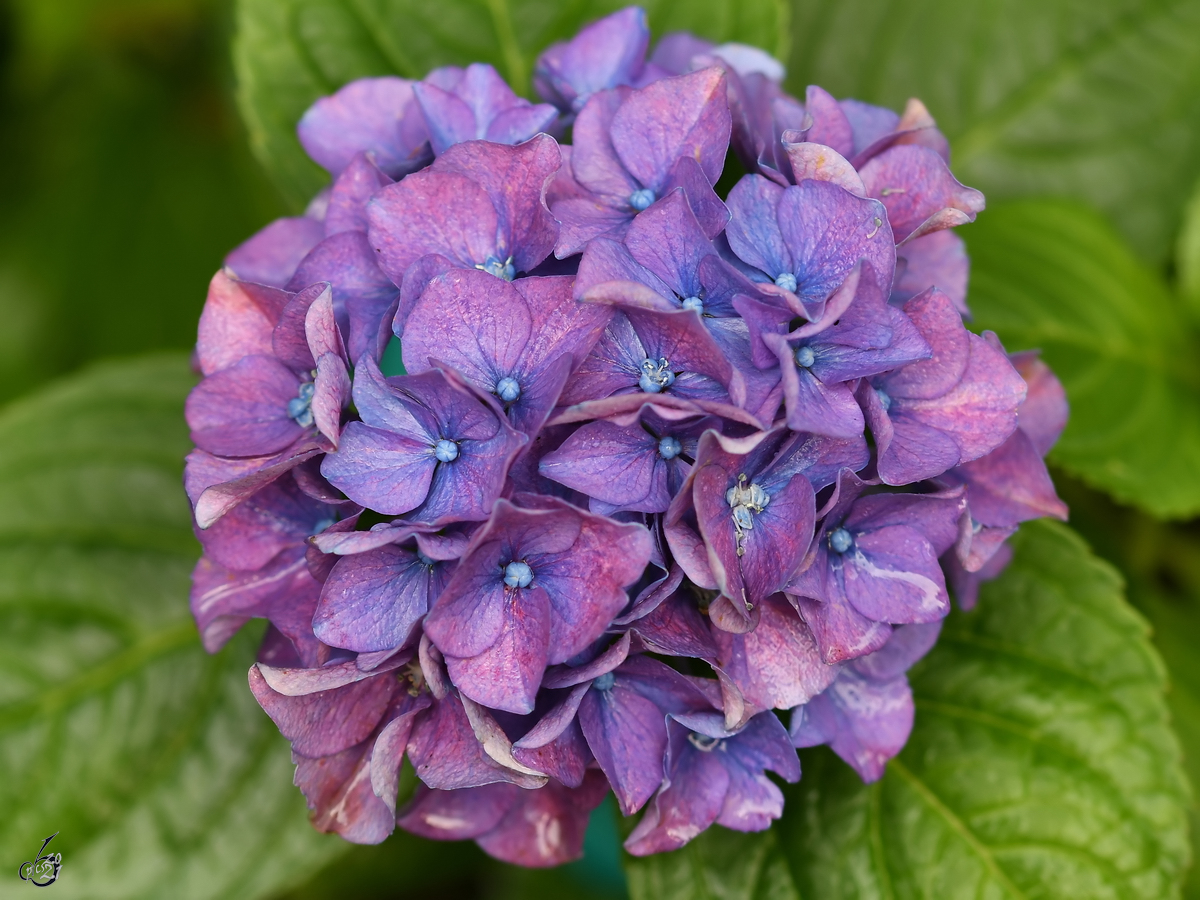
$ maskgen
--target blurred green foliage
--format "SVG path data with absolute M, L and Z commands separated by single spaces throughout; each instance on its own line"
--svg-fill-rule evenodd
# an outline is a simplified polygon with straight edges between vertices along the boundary
M 7 174 L 0 227 L 0 373 L 8 398 L 94 358 L 161 348 L 190 348 L 208 280 L 228 249 L 280 212 L 280 199 L 250 155 L 231 98 L 231 77 L 226 50 L 230 28 L 229 3 L 199 0 L 6 0 L 0 7 L 0 115 L 7 136 L 0 144 L 0 165 Z

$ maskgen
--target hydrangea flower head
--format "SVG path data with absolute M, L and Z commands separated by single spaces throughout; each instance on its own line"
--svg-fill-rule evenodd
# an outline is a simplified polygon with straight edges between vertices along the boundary
M 315 828 L 376 844 L 398 827 L 431 839 L 476 841 L 489 855 L 523 866 L 552 866 L 580 857 L 589 815 L 611 789 L 624 816 L 640 816 L 624 845 L 636 856 L 678 849 L 715 823 L 744 832 L 766 829 L 784 810 L 773 776 L 793 783 L 802 776 L 796 749 L 826 743 L 865 780 L 877 780 L 908 738 L 915 711 L 905 672 L 934 645 L 953 595 L 965 607 L 1009 559 L 1005 540 L 1028 518 L 1066 515 L 1042 460 L 1067 421 L 1063 389 L 1035 353 L 1007 354 L 994 334 L 974 335 L 963 323 L 969 262 L 953 229 L 983 210 L 983 196 L 953 178 L 944 137 L 919 101 L 896 113 L 810 87 L 789 96 L 783 66 L 760 49 L 669 34 L 652 49 L 647 14 L 631 6 L 544 50 L 533 77 L 542 105 L 523 100 L 488 64 L 434 70 L 418 82 L 389 77 L 356 80 L 314 103 L 298 126 L 301 143 L 332 179 L 303 215 L 277 220 L 232 251 L 210 285 L 195 352 L 202 377 L 185 410 L 195 445 L 184 476 L 204 554 L 193 573 L 192 612 L 211 652 L 253 617 L 270 623 L 248 684 L 288 741 Z M 715 189 L 731 151 L 747 172 L 723 197 Z M 405 373 L 385 376 L 384 349 L 397 340 Z M 418 785 L 399 777 L 407 759 Z

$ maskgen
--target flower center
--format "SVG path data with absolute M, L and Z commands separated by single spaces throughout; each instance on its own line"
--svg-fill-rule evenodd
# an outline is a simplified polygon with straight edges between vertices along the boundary
M 511 256 L 503 262 L 494 256 L 489 256 L 484 264 L 475 267 L 494 276 L 510 282 L 515 279 L 515 270 L 513 264 L 513 260 Z
M 884 411 L 887 412 L 890 408 L 892 401 L 888 394 L 877 388 L 874 391 Z
M 651 189 L 647 188 L 643 188 L 633 192 L 630 196 L 628 202 L 633 209 L 640 212 L 646 209 L 656 201 L 656 193 Z
M 673 459 L 679 455 L 682 449 L 680 441 L 676 438 L 671 436 L 666 436 L 660 439 L 658 446 L 658 451 L 661 457 L 667 460 Z
M 808 346 L 800 346 L 795 352 L 795 360 L 798 366 L 805 369 L 811 368 L 816 359 L 814 351 Z
M 397 678 L 401 683 L 408 682 L 407 693 L 412 697 L 418 697 L 425 685 L 425 678 L 418 660 L 414 659 L 397 672 Z
M 516 379 L 511 376 L 507 376 L 499 380 L 496 386 L 496 395 L 503 401 L 507 403 L 511 403 L 517 400 L 521 394 L 520 386 Z
M 710 752 L 718 748 L 721 743 L 720 739 L 711 737 L 694 732 L 688 734 L 688 741 L 695 747 L 702 752 Z
M 770 500 L 770 496 L 756 483 L 746 484 L 747 477 L 744 473 L 739 475 L 737 484 L 727 490 L 726 501 L 731 508 L 735 527 L 737 555 L 740 557 L 744 555 L 745 532 L 753 529 L 753 515 L 764 511 Z
M 287 405 L 287 415 L 296 422 L 299 426 L 307 428 L 314 424 L 314 420 L 311 405 L 315 390 L 315 385 L 311 381 L 300 384 L 297 396 L 289 401 Z
M 844 554 L 852 547 L 854 542 L 851 534 L 845 527 L 838 527 L 829 533 L 829 546 L 836 552 L 840 554 Z
M 606 691 L 611 690 L 615 682 L 615 677 L 610 671 L 597 677 L 593 682 L 593 686 L 600 691 Z
M 337 520 L 332 517 L 325 517 L 315 523 L 310 534 L 315 535 L 319 534 L 334 524 Z
M 703 300 L 698 296 L 690 296 L 682 300 L 681 305 L 684 310 L 693 310 L 699 313 L 703 313 L 704 307 Z
M 512 561 L 505 566 L 503 580 L 505 585 L 511 588 L 526 588 L 532 583 L 533 573 L 529 565 L 523 561 Z
M 436 561 L 419 550 L 417 552 L 417 558 L 422 565 L 429 567 L 436 565 Z
M 798 283 L 795 274 L 788 272 L 784 272 L 775 278 L 774 283 L 785 290 L 795 293 L 798 287 Z
M 649 393 L 659 393 L 673 384 L 676 377 L 673 371 L 671 371 L 669 361 L 665 358 L 660 358 L 656 361 L 648 358 L 641 361 L 641 375 L 638 382 L 641 391 Z
M 434 453 L 437 460 L 444 463 L 449 463 L 455 461 L 459 454 L 459 449 L 457 444 L 453 441 L 446 439 L 440 439 L 434 447 Z

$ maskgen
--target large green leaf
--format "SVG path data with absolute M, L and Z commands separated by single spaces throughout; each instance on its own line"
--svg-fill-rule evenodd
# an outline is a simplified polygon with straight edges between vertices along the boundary
M 194 380 L 184 354 L 103 365 L 9 407 L 0 416 L 0 757 L 4 774 L 0 781 L 0 856 L 16 865 L 34 854 L 44 837 L 59 831 L 50 849 L 63 853 L 63 873 L 53 889 L 55 897 L 184 898 L 256 898 L 307 874 L 340 850 L 338 839 L 318 835 L 307 822 L 302 797 L 292 785 L 288 747 L 255 702 L 244 681 L 255 649 L 247 635 L 213 658 L 202 650 L 187 609 L 188 575 L 198 553 L 180 480 L 188 439 L 182 416 L 183 399 Z M 13 878 L 0 879 L 0 896 L 27 896 L 28 886 Z
M 911 675 L 918 711 L 910 742 L 878 783 L 865 787 L 849 767 L 825 750 L 804 753 L 802 781 L 788 792 L 788 805 L 773 834 L 740 838 L 740 866 L 761 858 L 760 870 L 774 872 L 775 859 L 785 858 L 794 882 L 777 886 L 776 893 L 710 890 L 707 897 L 757 897 L 856 898 L 1165 898 L 1175 896 L 1189 855 L 1186 822 L 1188 788 L 1180 766 L 1178 742 L 1168 727 L 1162 663 L 1148 641 L 1146 623 L 1123 601 L 1121 578 L 1065 526 L 1035 521 L 1014 537 L 1015 560 L 1001 579 L 984 587 L 978 611 L 951 615 L 937 647 Z M 629 864 L 634 900 L 674 900 L 698 895 L 693 886 L 721 878 L 725 832 L 693 851 Z
M 1192 0 L 856 0 L 796 0 L 790 85 L 799 91 L 807 83 L 820 83 L 839 96 L 853 96 L 899 108 L 911 96 L 922 97 L 952 142 L 955 173 L 993 199 L 1044 194 L 1082 198 L 1106 212 L 1140 253 L 1157 261 L 1167 255 L 1188 190 L 1200 171 L 1200 4 Z
M 301 207 L 328 178 L 303 153 L 295 136 L 296 121 L 313 101 L 357 77 L 390 74 L 419 79 L 434 66 L 480 62 L 493 63 L 519 93 L 528 93 L 534 59 L 548 44 L 573 34 L 582 24 L 629 4 L 616 0 L 443 0 L 432 4 L 422 0 L 238 0 L 234 60 L 239 82 L 239 101 L 256 152 L 293 204 Z M 786 0 L 644 0 L 655 33 L 684 29 L 718 40 L 736 40 L 762 46 L 786 59 L 790 38 L 790 6 Z
M 1040 348 L 1065 385 L 1071 405 L 1071 419 L 1051 458 L 1089 483 L 1159 516 L 1182 517 L 1200 512 L 1200 360 L 1189 321 L 1161 281 L 1138 262 L 1121 239 L 1100 216 L 1072 203 L 1032 199 L 994 207 L 964 232 L 973 261 L 969 301 L 979 326 L 996 330 L 1010 350 Z

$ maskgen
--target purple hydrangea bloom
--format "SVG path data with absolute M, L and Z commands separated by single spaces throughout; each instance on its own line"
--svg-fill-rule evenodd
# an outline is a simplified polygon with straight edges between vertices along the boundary
M 348 424 L 340 451 L 326 456 L 321 473 L 337 488 L 363 505 L 389 515 L 405 515 L 408 520 L 438 526 L 452 522 L 485 520 L 501 490 L 509 464 L 526 441 L 508 425 L 500 411 L 460 377 L 440 370 L 386 380 L 369 357 L 363 357 L 354 384 L 354 400 L 363 421 Z
M 880 648 L 891 633 L 890 624 L 929 623 L 941 620 L 949 611 L 949 598 L 938 558 L 955 543 L 965 502 L 961 490 L 941 494 L 863 494 L 866 484 L 846 468 L 839 474 L 835 499 L 814 539 L 807 563 L 784 589 L 798 599 L 799 608 L 814 635 L 826 662 L 833 663 L 861 656 Z
M 783 796 L 779 788 L 764 774 L 769 769 L 791 783 L 800 779 L 800 765 L 780 721 L 770 712 L 761 713 L 736 732 L 726 731 L 723 714 L 701 712 L 671 716 L 668 727 L 669 743 L 664 769 L 664 779 L 655 801 L 626 841 L 624 849 L 637 856 L 677 849 L 714 823 L 739 831 L 762 831 L 783 813 Z
M 744 383 L 739 372 L 733 369 L 694 309 L 659 311 L 628 307 L 614 315 L 596 344 L 565 385 L 560 401 L 561 405 L 576 404 L 591 400 L 599 400 L 619 394 L 669 395 L 687 399 L 740 403 L 744 398 Z
M 333 177 L 300 217 L 277 220 L 234 250 L 212 282 L 199 329 L 195 362 L 203 378 L 186 405 L 195 444 L 184 477 L 204 555 L 193 572 L 192 610 L 206 648 L 216 651 L 250 617 L 269 621 L 249 682 L 253 694 L 289 742 L 314 826 L 359 843 L 380 843 L 396 826 L 431 839 L 473 839 L 490 856 L 524 866 L 551 866 L 579 857 L 589 814 L 611 788 L 624 815 L 643 813 L 625 846 L 638 855 L 679 848 L 714 823 L 746 831 L 769 827 L 784 799 L 766 771 L 793 782 L 801 775 L 795 748 L 827 743 L 868 781 L 904 746 L 914 717 L 905 670 L 933 645 L 952 589 L 964 607 L 1012 555 L 1005 540 L 1026 518 L 1066 514 L 1042 461 L 1067 420 L 1063 389 L 1033 353 L 1007 356 L 994 335 L 973 336 L 962 324 L 969 267 L 961 240 L 948 231 L 983 209 L 982 196 L 953 179 L 946 141 L 919 100 L 899 114 L 809 87 L 799 100 L 782 90 L 783 66 L 760 49 L 668 34 L 649 57 L 646 13 L 629 7 L 539 56 L 536 87 L 572 123 L 574 147 L 551 137 L 558 110 L 519 99 L 489 65 L 436 69 L 419 82 L 364 78 L 315 103 L 298 126 L 303 146 Z M 723 200 L 714 189 L 731 148 L 749 171 Z M 406 374 L 384 377 L 385 347 L 398 337 Z M 419 785 L 401 800 L 401 767 L 408 764 Z
M 719 591 L 726 607 L 735 614 L 734 630 L 746 631 L 737 618 L 747 622 L 756 605 L 782 589 L 802 562 L 812 538 L 815 518 L 814 489 L 830 484 L 836 472 L 843 467 L 862 468 L 868 457 L 865 441 L 823 439 L 779 429 L 741 439 L 728 439 L 711 430 L 702 436 L 693 472 L 667 514 L 665 532 L 675 557 L 693 582 Z M 685 511 L 694 510 L 695 531 L 691 528 Z
M 458 567 L 426 621 L 425 631 L 447 660 L 450 677 L 462 691 L 480 703 L 520 713 L 530 712 L 546 665 L 564 662 L 585 649 L 628 602 L 624 588 L 636 582 L 650 557 L 650 534 L 641 526 L 619 523 L 580 510 L 548 497 L 534 509 L 521 509 L 501 499 L 485 527 L 475 534 Z
M 746 266 L 752 279 L 777 287 L 795 313 L 811 320 L 820 318 L 823 302 L 840 286 L 861 258 L 869 262 L 881 289 L 889 292 L 895 264 L 895 248 L 887 213 L 879 201 L 855 195 L 831 182 L 809 180 L 784 188 L 759 175 L 747 175 L 731 190 L 728 202 L 731 215 L 727 236 L 731 249 Z
M 583 425 L 554 450 L 541 457 L 538 470 L 547 477 L 587 495 L 593 511 L 609 514 L 622 510 L 652 513 L 665 513 L 691 469 L 691 461 L 695 459 L 698 437 L 717 422 L 711 417 L 689 417 L 682 420 L 665 419 L 648 406 L 639 411 L 638 421 L 628 425 L 605 419 Z
M 551 203 L 551 210 L 563 227 L 555 252 L 560 258 L 581 251 L 590 239 L 604 235 L 620 238 L 636 215 L 676 187 L 683 187 L 695 209 L 707 211 L 701 223 L 711 235 L 724 226 L 723 208 L 711 190 L 722 170 L 731 127 L 723 72 L 715 67 L 690 74 L 661 80 L 639 90 L 617 89 L 595 93 L 582 108 L 574 127 L 574 143 L 570 157 L 571 173 L 581 192 Z
M 933 350 L 933 356 L 861 382 L 857 394 L 878 448 L 878 474 L 886 484 L 901 485 L 931 478 L 960 463 L 979 458 L 999 446 L 1016 429 L 1017 409 L 1026 394 L 1025 384 L 1002 351 L 985 339 L 967 331 L 950 299 L 934 287 L 905 303 L 904 311 Z
M 863 262 L 860 270 L 853 271 L 841 289 L 850 292 L 854 299 L 840 311 L 830 310 L 821 319 L 785 335 L 768 332 L 761 335 L 762 342 L 776 354 L 780 367 L 789 428 L 846 439 L 863 433 L 864 419 L 853 392 L 856 381 L 932 355 L 932 349 L 905 313 L 889 305 L 868 262 Z M 761 319 L 745 300 L 742 307 L 755 318 Z
M 409 313 L 404 326 L 404 360 L 409 371 L 420 372 L 433 365 L 447 365 L 466 375 L 473 383 L 492 394 L 506 411 L 514 426 L 530 435 L 536 434 L 557 402 L 571 371 L 579 367 L 613 315 L 606 308 L 573 300 L 571 278 L 559 276 L 523 279 L 510 283 L 479 271 L 453 270 L 433 281 Z
M 439 156 L 456 144 L 477 139 L 501 144 L 519 144 L 539 133 L 551 131 L 558 111 L 548 104 L 533 104 L 517 96 L 491 65 L 474 63 L 464 69 L 449 67 L 433 70 L 425 80 L 412 84 L 412 90 L 424 118 L 433 152 Z
M 480 141 L 461 142 L 439 157 L 431 167 L 380 190 L 367 206 L 370 242 L 379 255 L 381 268 L 400 286 L 410 265 L 426 255 L 440 256 L 448 266 L 479 268 L 506 280 L 533 269 L 552 252 L 559 231 L 543 200 L 546 184 L 559 169 L 561 157 L 554 139 L 541 135 L 514 147 Z

